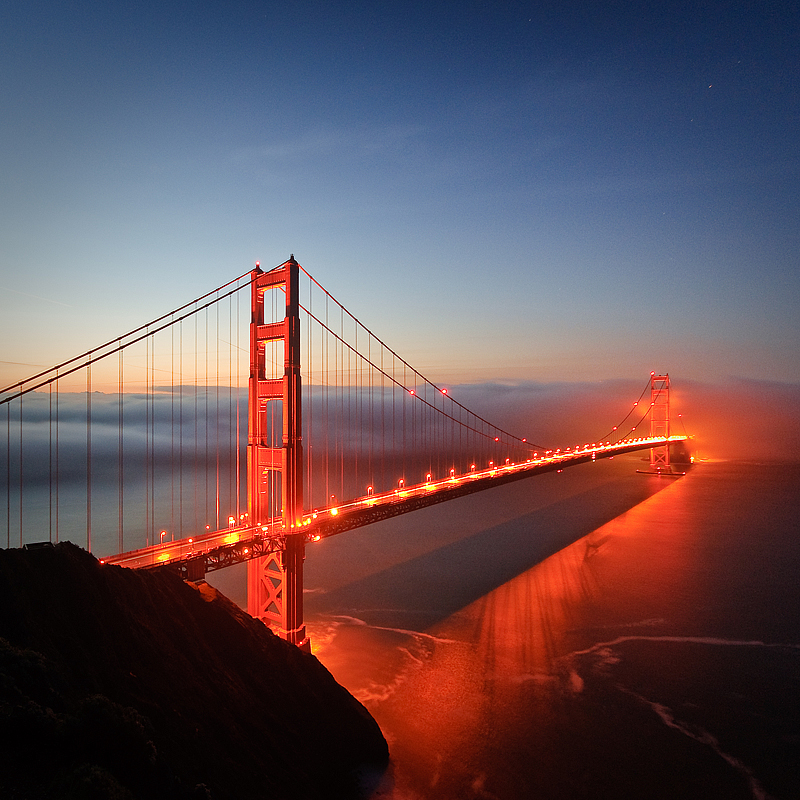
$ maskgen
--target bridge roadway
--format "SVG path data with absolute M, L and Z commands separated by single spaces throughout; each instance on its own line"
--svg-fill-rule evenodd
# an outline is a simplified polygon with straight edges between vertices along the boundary
M 538 474 L 559 470 L 584 463 L 685 440 L 687 435 L 633 439 L 614 444 L 594 444 L 567 450 L 547 451 L 545 455 L 522 462 L 504 464 L 377 494 L 370 494 L 336 506 L 319 509 L 304 515 L 298 530 L 286 530 L 281 520 L 262 526 L 237 526 L 174 541 L 166 542 L 102 559 L 101 563 L 115 564 L 130 568 L 152 568 L 171 567 L 188 579 L 197 579 L 207 572 L 223 568 L 284 549 L 286 536 L 302 531 L 307 543 L 313 542 L 378 521 Z

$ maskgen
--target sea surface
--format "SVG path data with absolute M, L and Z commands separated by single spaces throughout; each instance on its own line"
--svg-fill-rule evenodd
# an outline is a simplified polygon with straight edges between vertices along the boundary
M 567 798 L 800 798 L 800 464 L 699 463 L 681 478 L 660 478 L 635 472 L 644 465 L 636 459 L 615 459 L 612 463 L 588 465 L 502 487 L 309 546 L 306 560 L 307 620 L 315 654 L 377 719 L 391 747 L 392 767 L 371 789 L 380 800 Z

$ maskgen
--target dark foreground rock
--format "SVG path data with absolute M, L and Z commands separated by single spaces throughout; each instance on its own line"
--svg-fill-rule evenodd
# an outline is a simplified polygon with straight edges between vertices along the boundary
M 387 744 L 371 715 L 333 679 L 316 658 L 284 642 L 209 586 L 193 587 L 168 572 L 141 572 L 102 564 L 78 547 L 66 543 L 37 550 L 0 550 L 0 798 L 34 800 L 41 798 L 213 798 L 219 800 L 359 797 L 388 762 Z

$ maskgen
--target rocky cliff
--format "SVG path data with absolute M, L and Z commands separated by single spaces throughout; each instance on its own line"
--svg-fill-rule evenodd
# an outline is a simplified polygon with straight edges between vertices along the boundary
M 0 795 L 4 798 L 211 798 L 215 800 L 257 798 L 342 798 L 363 796 L 370 779 L 386 768 L 388 747 L 375 721 L 362 706 L 337 683 L 315 657 L 285 643 L 205 583 L 194 586 L 165 571 L 141 572 L 102 564 L 78 547 L 65 543 L 37 550 L 0 550 Z

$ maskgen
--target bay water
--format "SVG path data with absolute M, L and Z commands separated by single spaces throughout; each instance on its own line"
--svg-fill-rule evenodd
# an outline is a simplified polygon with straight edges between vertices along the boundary
M 484 798 L 800 798 L 800 464 L 700 463 L 678 479 L 637 474 L 643 463 L 625 458 L 520 482 L 311 545 L 306 560 L 307 616 L 315 654 L 376 718 L 389 742 L 393 766 L 372 789 L 374 798 L 401 800 Z

